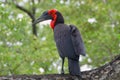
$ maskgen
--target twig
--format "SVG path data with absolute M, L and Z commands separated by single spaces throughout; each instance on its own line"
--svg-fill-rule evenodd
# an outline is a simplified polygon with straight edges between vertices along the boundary
M 31 19 L 34 19 L 34 17 L 32 13 L 23 7 L 17 4 L 15 4 L 17 8 L 18 8 L 23 11 L 29 15 Z

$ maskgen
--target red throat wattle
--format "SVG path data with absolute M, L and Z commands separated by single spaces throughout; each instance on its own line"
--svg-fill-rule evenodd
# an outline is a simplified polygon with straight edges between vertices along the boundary
M 50 11 L 49 9 L 48 14 L 52 16 L 53 19 L 52 20 L 50 24 L 51 28 L 54 29 L 56 20 L 57 19 L 57 15 L 56 14 L 57 10 L 53 9 L 51 10 Z

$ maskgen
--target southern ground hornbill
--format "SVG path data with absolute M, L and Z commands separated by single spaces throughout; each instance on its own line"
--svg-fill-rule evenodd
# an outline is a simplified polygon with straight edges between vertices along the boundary
M 64 24 L 64 19 L 61 13 L 58 11 L 54 9 L 51 10 L 50 10 L 43 12 L 43 14 L 33 23 L 35 24 L 39 22 L 51 19 L 51 21 L 50 25 L 54 32 L 54 39 L 56 43 L 57 48 L 60 56 L 62 59 L 62 63 L 61 74 L 64 74 L 64 68 L 63 70 L 64 64 L 64 60 L 66 56 L 68 58 L 68 62 L 69 72 L 71 75 L 77 75 L 77 76 L 81 75 L 79 63 L 79 55 L 81 55 L 85 56 L 85 50 L 83 41 L 79 31 L 74 25 L 68 25 Z

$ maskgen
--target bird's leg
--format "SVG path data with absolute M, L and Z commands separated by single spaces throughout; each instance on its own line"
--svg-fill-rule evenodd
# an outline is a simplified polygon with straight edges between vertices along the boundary
M 61 74 L 64 74 L 64 58 L 62 58 L 62 63 Z

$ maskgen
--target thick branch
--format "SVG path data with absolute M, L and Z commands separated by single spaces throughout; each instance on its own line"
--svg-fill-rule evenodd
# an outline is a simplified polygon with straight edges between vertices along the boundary
M 35 28 L 37 28 L 36 25 L 37 24 L 32 24 L 32 31 L 35 36 L 37 36 L 37 29 Z M 34 22 L 33 20 L 32 23 Z
M 0 77 L 0 80 L 115 80 L 120 80 L 120 55 L 118 56 L 112 61 L 107 64 L 106 64 L 103 66 L 96 69 L 90 70 L 91 71 L 86 71 L 82 72 L 82 77 L 83 79 L 80 78 L 78 79 L 78 77 L 69 75 L 69 74 L 62 75 L 58 74 L 54 74 L 42 75 L 22 75 L 14 76 L 16 75 L 10 76 L 6 76 Z

